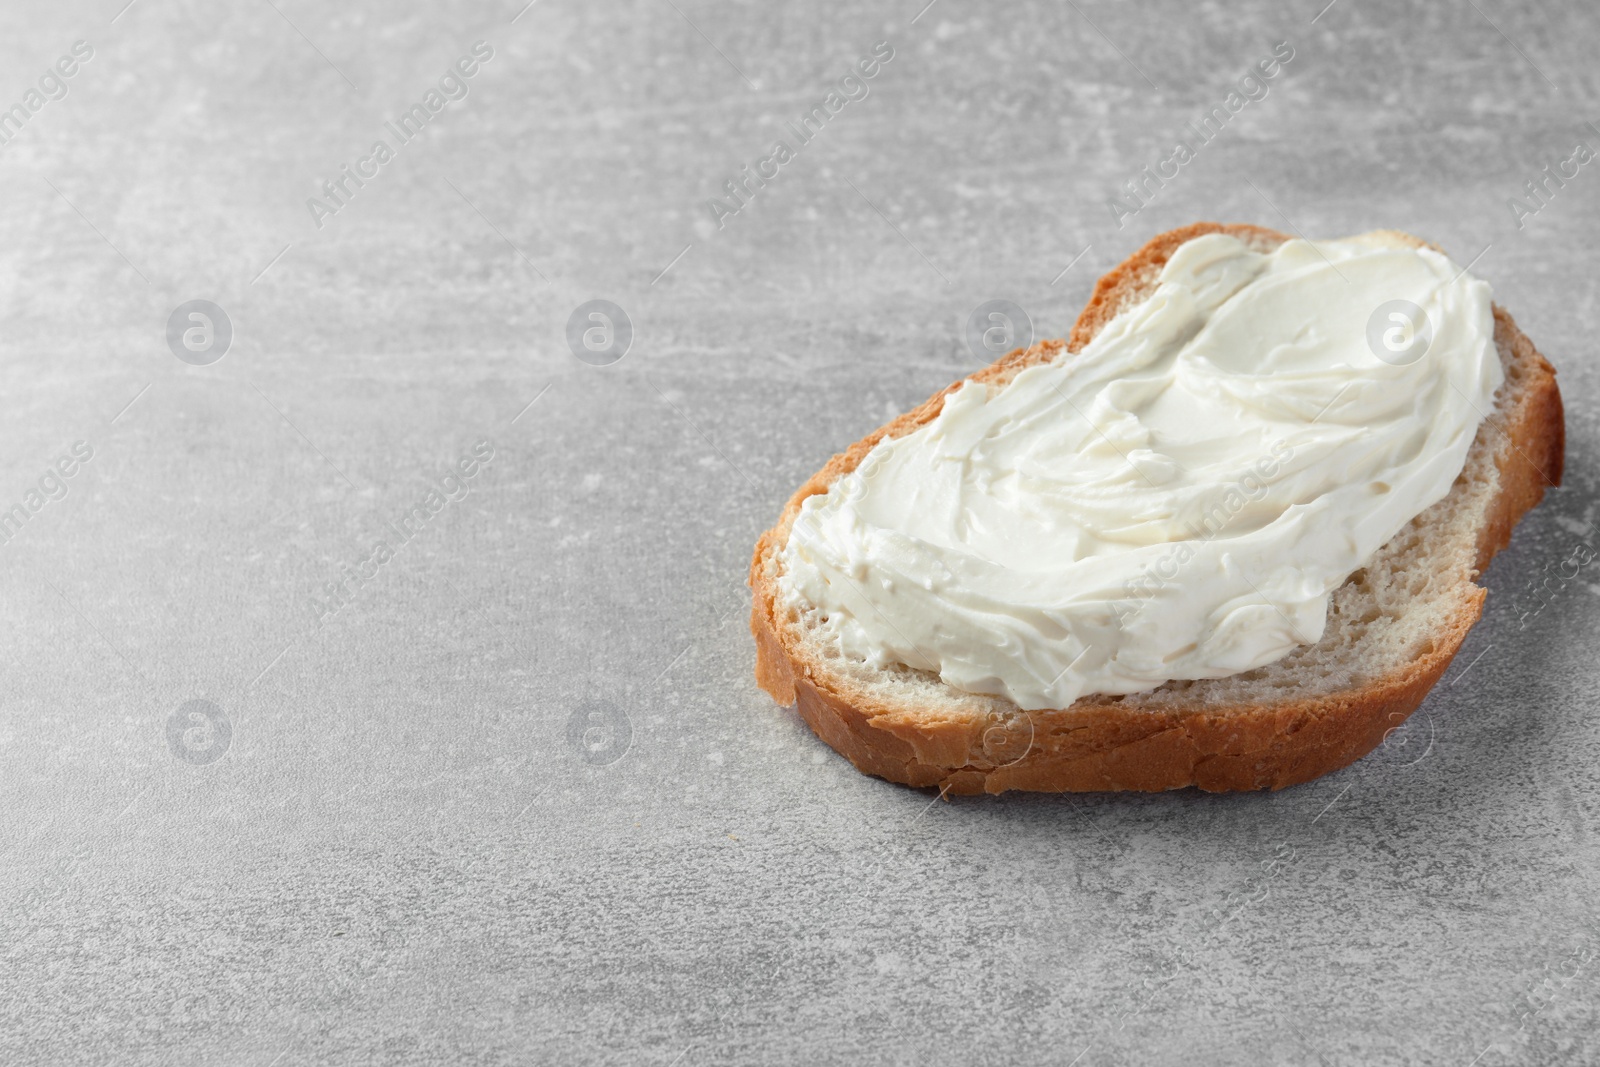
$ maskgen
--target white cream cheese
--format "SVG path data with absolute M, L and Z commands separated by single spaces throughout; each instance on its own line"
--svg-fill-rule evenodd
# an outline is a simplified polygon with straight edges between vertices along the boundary
M 1489 286 L 1430 249 L 1402 248 L 1376 236 L 1314 243 L 1294 239 L 1263 255 L 1228 236 L 1212 233 L 1180 246 L 1148 299 L 1116 316 L 1082 352 L 1022 371 L 1003 387 L 968 383 L 946 398 L 941 414 L 909 435 L 879 443 L 856 471 L 804 502 L 782 554 L 781 597 L 824 627 L 846 655 L 880 667 L 894 662 L 933 672 L 956 689 L 1008 697 L 1024 709 L 1066 706 L 1081 695 L 1138 693 L 1174 679 L 1222 677 L 1267 664 L 1323 634 L 1330 594 L 1416 515 L 1448 493 L 1503 376 L 1495 350 Z M 1398 300 L 1427 313 L 1414 349 L 1412 324 L 1387 306 Z

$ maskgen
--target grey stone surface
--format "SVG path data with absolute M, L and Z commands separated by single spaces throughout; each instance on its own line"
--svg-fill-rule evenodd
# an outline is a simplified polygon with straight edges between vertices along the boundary
M 1595 544 L 1598 168 L 1586 166 L 1520 227 L 1507 199 L 1581 142 L 1600 149 L 1595 11 L 1578 3 L 1153 3 L 705 3 L 347 3 L 12 2 L 0 16 L 0 106 L 17 102 L 78 39 L 95 52 L 0 152 L 0 503 L 16 505 L 78 440 L 94 454 L 0 551 L 0 1062 L 21 1064 L 738 1063 L 1593 1063 L 1599 1059 L 1597 576 L 1562 564 Z M 1015 300 L 1045 337 L 1066 331 L 1096 278 L 1153 233 L 1198 218 L 1250 221 L 1326 237 L 1388 225 L 1426 235 L 1475 267 L 1559 368 L 1569 410 L 1569 482 L 1527 520 L 1488 577 L 1488 614 L 1399 750 L 1282 794 L 972 798 L 950 803 L 860 776 L 754 687 L 743 578 L 750 547 L 796 484 L 836 449 L 975 365 L 962 331 L 980 301 Z M 1120 228 L 1109 198 L 1282 40 L 1295 58 Z M 895 56 L 741 211 L 717 224 L 706 204 L 882 40 Z M 336 612 L 313 606 L 480 439 L 494 457 Z M 625 358 L 597 368 L 567 350 L 568 315 L 594 297 L 617 302 L 636 328 Z M 196 298 L 222 306 L 235 332 L 223 359 L 195 367 L 168 350 L 168 315 Z M 481 39 L 495 54 L 410 144 L 385 129 Z M 319 229 L 305 202 L 382 137 L 395 155 Z

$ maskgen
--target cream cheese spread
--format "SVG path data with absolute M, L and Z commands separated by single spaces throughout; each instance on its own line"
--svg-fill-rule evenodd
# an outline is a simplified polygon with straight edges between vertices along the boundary
M 1379 235 L 1313 243 L 1294 239 L 1261 254 L 1231 236 L 1211 234 L 1188 241 L 1172 255 L 1147 299 L 1115 316 L 1083 350 L 1022 371 L 1003 386 L 967 383 L 946 397 L 941 414 L 909 434 L 880 442 L 854 471 L 804 502 L 781 556 L 780 596 L 856 660 L 928 670 L 956 689 L 1007 697 L 1024 709 L 1064 707 L 1083 694 L 1134 694 L 1171 680 L 1221 677 L 1260 667 L 1322 636 L 1331 593 L 1420 512 L 1448 494 L 1504 375 L 1494 348 L 1490 288 L 1432 249 L 1401 247 Z

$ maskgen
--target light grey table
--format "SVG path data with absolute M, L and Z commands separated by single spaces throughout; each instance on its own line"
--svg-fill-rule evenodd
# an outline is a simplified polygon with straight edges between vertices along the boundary
M 98 1064 L 525 1063 L 1578 1064 L 1599 1061 L 1597 572 L 1568 564 L 1594 547 L 1598 164 L 1514 209 L 1526 182 L 1600 141 L 1595 11 L 1575 3 L 1320 4 L 902 3 L 359 3 L 13 2 L 0 17 L 0 106 L 23 105 L 0 149 L 0 505 L 25 509 L 1 548 L 0 1062 Z M 1483 276 L 1559 369 L 1569 414 L 1568 483 L 1529 518 L 1487 578 L 1489 613 L 1395 751 L 1282 794 L 968 798 L 952 804 L 860 776 L 754 687 L 744 574 L 751 545 L 798 482 L 841 446 L 976 365 L 964 323 L 983 300 L 1015 301 L 1042 337 L 1066 331 L 1096 278 L 1155 232 L 1199 218 L 1248 221 L 1324 237 L 1390 225 L 1428 236 Z M 1111 202 L 1283 41 L 1294 54 L 1171 179 L 1117 212 Z M 567 319 L 595 298 L 624 309 L 633 337 L 620 361 L 575 358 Z M 881 41 L 892 49 L 803 143 L 793 130 Z M 724 183 L 768 172 L 735 214 Z M 431 489 L 482 441 L 472 476 Z M 210 339 L 181 305 L 216 304 Z M 391 132 L 415 104 L 421 133 Z

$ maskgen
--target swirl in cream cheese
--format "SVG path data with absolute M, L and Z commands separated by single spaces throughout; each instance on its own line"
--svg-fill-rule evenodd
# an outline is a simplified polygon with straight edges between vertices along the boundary
M 1115 316 L 1083 350 L 1022 371 L 1001 387 L 969 382 L 946 397 L 940 415 L 908 434 L 879 442 L 856 470 L 803 503 L 782 553 L 781 599 L 824 627 L 846 655 L 876 667 L 897 663 L 932 672 L 958 690 L 1008 697 L 1023 709 L 1064 707 L 1084 694 L 1128 694 L 1173 680 L 1223 677 L 1267 664 L 1322 636 L 1331 593 L 1415 516 L 1449 492 L 1503 375 L 1495 350 L 1489 287 L 1431 249 L 1404 247 L 1380 235 L 1316 243 L 1293 239 L 1264 254 L 1229 236 L 1210 233 L 1177 248 L 1148 298 Z M 1376 310 L 1406 300 L 1425 311 L 1432 339 L 1413 362 L 1378 358 L 1367 334 Z

